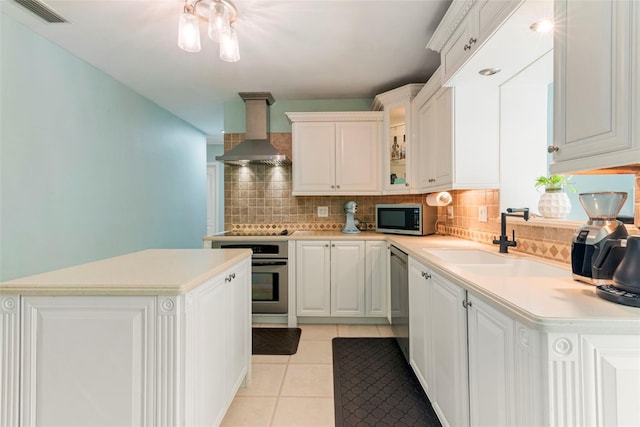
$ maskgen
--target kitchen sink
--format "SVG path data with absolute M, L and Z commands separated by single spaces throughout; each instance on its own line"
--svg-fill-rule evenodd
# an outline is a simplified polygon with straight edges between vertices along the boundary
M 461 268 L 475 274 L 484 276 L 507 277 L 566 277 L 570 272 L 565 269 L 540 262 L 529 260 L 519 259 L 515 259 L 507 264 L 468 264 L 460 265 Z
M 566 269 L 534 260 L 512 257 L 475 249 L 433 249 L 423 248 L 424 251 L 455 265 L 461 269 L 468 271 L 473 274 L 484 276 L 505 277 L 566 277 L 570 272 Z
M 424 251 L 455 265 L 474 264 L 508 264 L 514 260 L 505 256 L 477 249 L 437 249 L 423 248 Z

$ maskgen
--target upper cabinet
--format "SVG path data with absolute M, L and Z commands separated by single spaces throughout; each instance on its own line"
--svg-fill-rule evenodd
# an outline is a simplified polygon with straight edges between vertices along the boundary
M 417 155 L 415 170 L 415 192 L 429 192 L 456 189 L 499 188 L 499 97 L 497 92 L 490 87 L 473 85 L 451 88 L 438 85 L 440 75 L 437 70 L 432 78 L 414 100 L 412 107 Z
M 450 86 L 449 81 L 457 72 L 479 49 L 486 41 L 500 26 L 504 21 L 523 1 L 510 0 L 454 0 L 426 47 L 440 53 L 442 78 L 445 86 Z
M 617 167 L 640 163 L 640 130 L 639 126 L 640 106 L 639 58 L 640 44 L 640 3 L 636 1 L 577 1 L 555 0 L 554 75 L 554 143 L 548 150 L 554 153 L 551 173 L 565 173 Z
M 382 184 L 383 194 L 406 194 L 410 192 L 411 183 L 411 161 L 414 152 L 411 139 L 411 101 L 424 85 L 420 84 L 409 84 L 378 95 L 374 98 L 373 109 L 383 111 L 383 122 L 382 167 Z
M 285 113 L 292 124 L 292 195 L 373 195 L 380 194 L 380 164 L 379 157 L 383 112 L 306 112 L 304 113 Z

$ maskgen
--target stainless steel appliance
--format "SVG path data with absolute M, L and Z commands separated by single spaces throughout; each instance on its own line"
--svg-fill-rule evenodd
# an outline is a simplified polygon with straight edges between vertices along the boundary
M 612 283 L 613 268 L 606 268 L 612 258 L 606 253 L 609 249 L 608 240 L 625 239 L 628 235 L 627 230 L 622 222 L 616 219 L 627 197 L 627 193 L 621 192 L 599 192 L 595 193 L 580 193 L 579 199 L 589 218 L 586 224 L 578 228 L 573 235 L 571 253 L 572 277 L 577 280 L 596 285 Z M 608 264 L 603 262 L 609 257 Z
M 409 306 L 408 283 L 408 255 L 403 251 L 392 245 L 390 249 L 390 272 L 391 304 L 391 314 L 392 330 L 406 360 L 409 361 Z
M 436 233 L 437 212 L 437 207 L 420 204 L 376 204 L 376 231 L 381 233 L 415 235 L 424 235 Z
M 252 314 L 286 314 L 288 310 L 288 242 L 276 240 L 251 240 L 249 236 L 247 240 L 216 240 L 212 242 L 212 249 L 224 249 L 247 248 L 253 250 L 252 261 Z M 282 235 L 282 231 L 273 235 Z

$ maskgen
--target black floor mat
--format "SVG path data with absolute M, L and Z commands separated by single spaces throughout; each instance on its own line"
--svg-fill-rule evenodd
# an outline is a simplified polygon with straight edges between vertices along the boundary
M 301 328 L 252 328 L 252 354 L 257 355 L 291 355 L 296 353 L 301 333 Z
M 441 425 L 429 401 L 413 371 L 404 358 L 401 351 L 394 338 L 333 338 L 333 349 L 335 420 L 336 427 L 367 426 L 421 426 L 428 427 Z

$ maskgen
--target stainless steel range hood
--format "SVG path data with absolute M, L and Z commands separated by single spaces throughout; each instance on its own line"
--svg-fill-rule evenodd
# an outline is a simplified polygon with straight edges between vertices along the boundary
M 246 129 L 245 140 L 235 147 L 221 156 L 217 156 L 216 160 L 229 164 L 242 165 L 260 163 L 258 164 L 280 165 L 291 164 L 290 160 L 283 154 L 278 151 L 268 140 L 269 132 L 269 106 L 275 102 L 270 92 L 242 92 L 238 94 L 245 101 L 246 115 Z

